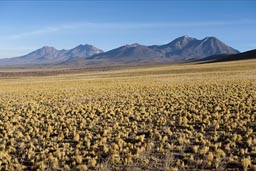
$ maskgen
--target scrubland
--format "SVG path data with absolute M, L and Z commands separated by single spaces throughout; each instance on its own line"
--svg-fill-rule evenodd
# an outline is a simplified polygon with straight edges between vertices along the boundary
M 74 72 L 58 72 L 34 71 L 23 72 L 12 70 L 0 71 L 0 170 L 140 170 L 162 170 L 166 171 L 185 170 L 256 170 L 256 60 L 207 64 L 190 64 L 124 68 L 93 71 L 78 70 Z

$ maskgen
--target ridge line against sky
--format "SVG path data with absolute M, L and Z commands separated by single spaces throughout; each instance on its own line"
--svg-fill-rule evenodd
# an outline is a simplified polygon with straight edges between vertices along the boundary
M 214 2 L 210 1 L 144 1 L 98 1 L 94 2 L 90 1 L 42 1 L 38 2 L 32 1 L 0 1 L 0 58 L 20 56 L 46 45 L 55 47 L 58 49 L 69 49 L 79 44 L 91 44 L 106 51 L 126 44 L 137 43 L 148 45 L 157 44 L 165 44 L 182 35 L 188 35 L 200 39 L 209 36 L 214 36 L 236 49 L 244 51 L 256 48 L 256 13 L 254 9 L 256 8 L 256 2 L 252 1 L 218 1 Z

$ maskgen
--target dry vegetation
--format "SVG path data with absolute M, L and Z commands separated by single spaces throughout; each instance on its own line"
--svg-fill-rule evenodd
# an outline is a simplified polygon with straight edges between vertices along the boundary
M 180 65 L 123 69 L 112 71 L 95 71 L 42 76 L 12 76 L 4 75 L 0 82 L 0 170 L 155 170 L 256 170 L 256 60 L 248 61 L 217 64 L 191 65 Z

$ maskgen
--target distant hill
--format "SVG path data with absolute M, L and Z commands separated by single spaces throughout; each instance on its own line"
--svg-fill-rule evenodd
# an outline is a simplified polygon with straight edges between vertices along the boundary
M 6 66 L 43 65 L 72 66 L 92 66 L 96 65 L 101 66 L 108 65 L 139 65 L 146 64 L 171 63 L 178 63 L 191 61 L 198 60 L 202 59 L 206 57 L 219 55 L 226 54 L 236 54 L 240 52 L 232 48 L 225 44 L 221 41 L 214 37 L 207 37 L 201 40 L 187 36 L 183 36 L 174 40 L 169 43 L 162 45 L 155 45 L 149 46 L 141 45 L 136 43 L 119 47 L 106 52 L 91 45 L 79 45 L 73 49 L 67 50 L 58 50 L 52 47 L 45 46 L 26 55 L 19 57 L 3 59 L 0 59 L 0 66 Z
M 239 60 L 252 59 L 256 59 L 256 49 L 248 51 L 242 53 L 229 55 L 225 54 L 221 55 L 217 55 L 204 58 L 199 61 L 206 62 L 217 62 L 232 61 Z
M 18 57 L 10 58 L 0 59 L 0 66 L 23 66 L 30 65 L 51 64 L 55 64 L 63 62 L 71 59 L 78 58 L 85 58 L 91 56 L 95 54 L 102 53 L 103 51 L 91 45 L 86 44 L 84 45 L 80 45 L 72 49 L 68 50 L 58 50 L 53 47 L 45 46 L 30 53 L 26 55 Z

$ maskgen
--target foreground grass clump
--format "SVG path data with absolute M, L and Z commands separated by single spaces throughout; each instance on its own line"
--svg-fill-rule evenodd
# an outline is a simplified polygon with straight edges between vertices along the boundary
M 214 78 L 210 79 L 186 80 L 167 81 L 166 76 L 162 78 L 150 76 L 141 78 L 137 77 L 114 79 L 77 80 L 47 81 L 48 77 L 42 78 L 46 83 L 40 81 L 24 82 L 15 82 L 9 81 L 0 83 L 0 170 L 131 170 L 223 170 L 227 169 L 244 170 L 255 168 L 256 162 L 256 79 L 218 79 Z

